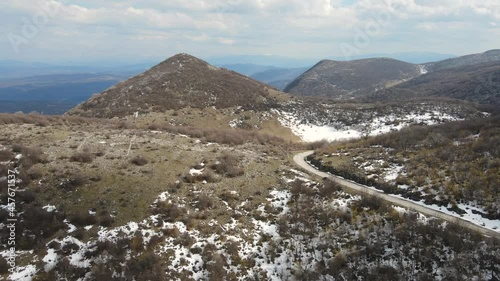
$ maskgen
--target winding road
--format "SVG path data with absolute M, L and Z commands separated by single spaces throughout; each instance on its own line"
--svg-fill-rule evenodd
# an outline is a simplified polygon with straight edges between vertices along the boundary
M 360 192 L 381 198 L 381 199 L 390 203 L 396 205 L 416 211 L 428 216 L 433 216 L 452 223 L 457 223 L 458 220 L 462 226 L 479 232 L 487 236 L 500 238 L 500 232 L 485 228 L 460 218 L 420 205 L 410 201 L 368 188 L 367 187 L 318 170 L 306 162 L 305 158 L 313 154 L 315 151 L 308 151 L 295 155 L 293 159 L 295 163 L 307 172 L 323 178 L 328 178 L 346 188 L 356 192 Z

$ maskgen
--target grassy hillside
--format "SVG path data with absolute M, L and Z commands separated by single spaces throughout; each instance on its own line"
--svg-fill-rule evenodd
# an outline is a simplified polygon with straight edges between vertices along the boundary
M 14 273 L 8 272 L 9 266 L 4 259 L 0 259 L 0 276 L 14 280 L 157 280 L 317 280 L 324 278 L 363 279 L 446 280 L 499 278 L 499 242 L 473 233 L 454 224 L 446 224 L 373 199 L 346 193 L 332 182 L 315 180 L 295 169 L 291 160 L 294 148 L 278 140 L 263 140 L 254 134 L 230 134 L 223 130 L 214 133 L 213 140 L 209 136 L 189 137 L 198 133 L 192 128 L 179 132 L 166 128 L 147 129 L 143 124 L 63 116 L 53 117 L 17 115 L 0 115 L 0 127 L 5 133 L 1 139 L 0 158 L 2 171 L 17 168 L 19 190 L 16 195 L 17 241 L 17 266 Z M 0 228 L 1 254 L 7 254 L 6 242 L 10 234 L 3 224 Z M 241 143 L 227 140 L 242 135 L 246 140 Z M 4 220 L 10 215 L 2 208 L 0 215 Z M 0 201 L 5 203 L 5 191 Z M 7 187 L 4 177 L 2 188 Z

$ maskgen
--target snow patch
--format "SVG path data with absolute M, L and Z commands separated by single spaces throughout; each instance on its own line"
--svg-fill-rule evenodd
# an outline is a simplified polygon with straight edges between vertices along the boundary
M 56 209 L 57 208 L 53 205 L 45 205 L 47 206 L 43 206 L 42 209 L 43 209 L 50 213 L 50 212 L 54 212 Z

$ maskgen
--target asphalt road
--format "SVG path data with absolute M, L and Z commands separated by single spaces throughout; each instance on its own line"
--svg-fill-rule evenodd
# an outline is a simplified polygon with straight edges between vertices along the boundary
M 323 178 L 328 178 L 338 183 L 345 188 L 375 196 L 393 204 L 413 210 L 428 216 L 436 217 L 449 222 L 454 223 L 460 222 L 461 225 L 468 228 L 479 232 L 487 236 L 500 238 L 500 232 L 485 228 L 454 216 L 417 204 L 411 201 L 392 196 L 366 187 L 364 186 L 338 177 L 318 170 L 310 165 L 305 160 L 306 156 L 313 155 L 314 151 L 309 151 L 301 153 L 294 156 L 294 162 L 303 169 L 310 173 Z

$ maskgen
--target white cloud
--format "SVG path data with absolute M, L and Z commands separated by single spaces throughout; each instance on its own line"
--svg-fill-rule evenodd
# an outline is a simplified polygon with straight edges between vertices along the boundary
M 461 54 L 500 46 L 500 39 L 488 38 L 487 45 L 481 46 L 477 44 L 500 19 L 500 0 L 359 0 L 348 6 L 342 0 L 194 0 L 190 1 L 178 0 L 113 0 L 104 2 L 99 0 L 76 1 L 70 0 L 18 0 L 0 2 L 0 30 L 5 34 L 11 32 L 22 33 L 23 18 L 31 19 L 36 13 L 43 11 L 42 6 L 50 4 L 57 12 L 34 40 L 40 42 L 23 46 L 21 56 L 46 57 L 46 50 L 51 46 L 61 56 L 74 57 L 76 46 L 93 46 L 90 52 L 106 56 L 106 52 L 118 45 L 121 49 L 119 53 L 134 55 L 142 48 L 146 53 L 168 53 L 185 50 L 198 50 L 205 55 L 216 55 L 231 52 L 249 53 L 254 52 L 290 55 L 325 57 L 337 53 L 339 42 L 351 42 L 357 30 L 363 30 L 375 22 L 386 21 L 371 39 L 371 45 L 365 52 L 395 52 L 406 51 L 399 42 L 404 42 L 411 47 L 428 43 L 427 51 L 453 52 Z M 8 57 L 12 55 L 9 44 L 5 37 L 0 39 L 0 53 Z M 446 30 L 453 30 L 456 34 L 452 35 Z M 429 37 L 440 33 L 436 39 Z M 43 45 L 44 50 L 36 50 Z M 203 48 L 198 44 L 204 42 Z
M 219 38 L 218 37 L 218 42 L 225 45 L 233 45 L 237 42 L 235 40 L 227 38 L 221 38 L 223 37 Z

